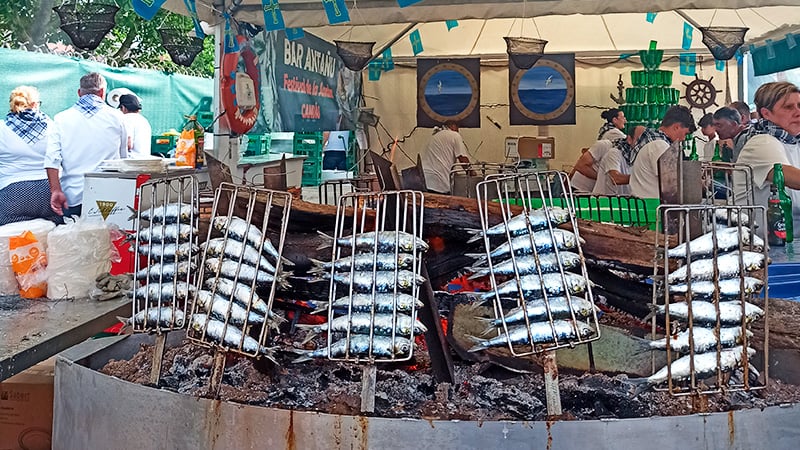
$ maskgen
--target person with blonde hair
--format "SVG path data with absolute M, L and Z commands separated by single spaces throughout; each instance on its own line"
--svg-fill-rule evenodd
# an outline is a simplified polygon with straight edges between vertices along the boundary
M 745 143 L 738 158 L 737 163 L 749 165 L 752 170 L 752 193 L 755 204 L 767 207 L 773 176 L 774 164 L 781 163 L 787 193 L 792 200 L 794 224 L 795 230 L 800 229 L 800 88 L 789 82 L 770 82 L 759 87 L 755 93 L 754 100 L 760 119 L 743 132 Z M 747 204 L 749 199 L 748 184 L 743 174 L 734 170 L 733 179 L 737 205 Z
M 50 207 L 50 191 L 46 173 L 43 168 L 44 157 L 47 143 L 47 135 L 52 127 L 51 119 L 39 110 L 40 98 L 38 90 L 30 86 L 19 86 L 12 90 L 9 99 L 9 111 L 5 119 L 0 125 L 0 225 L 39 218 L 59 221 L 57 217 Z

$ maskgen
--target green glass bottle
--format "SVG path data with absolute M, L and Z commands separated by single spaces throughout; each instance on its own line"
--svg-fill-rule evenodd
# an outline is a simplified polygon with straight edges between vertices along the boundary
M 771 247 L 778 246 L 784 246 L 786 242 L 786 238 L 785 219 L 781 205 L 781 201 L 779 197 L 776 185 L 772 184 L 770 188 L 770 196 L 768 200 L 767 213 L 768 242 Z
M 776 189 L 777 190 L 784 216 L 786 235 L 785 241 L 789 243 L 793 242 L 793 228 L 792 205 L 791 197 L 785 192 L 785 181 L 781 163 L 776 163 L 773 167 L 773 178 L 772 182 Z
M 689 159 L 693 161 L 697 161 L 699 160 L 699 156 L 697 152 L 696 143 L 696 141 L 693 136 L 691 139 L 691 152 L 689 158 Z

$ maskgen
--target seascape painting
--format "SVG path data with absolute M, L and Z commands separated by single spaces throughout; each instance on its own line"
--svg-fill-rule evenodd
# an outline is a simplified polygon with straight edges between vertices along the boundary
M 534 66 L 523 75 L 519 85 L 518 93 L 521 103 L 527 108 L 537 114 L 547 114 L 559 108 L 563 103 L 567 96 L 567 86 L 566 81 L 560 73 L 551 67 L 538 67 Z
M 464 75 L 454 70 L 442 70 L 432 75 L 428 81 L 424 89 L 425 99 L 432 110 L 438 114 L 444 116 L 453 116 L 457 115 L 466 109 L 470 102 L 472 95 L 472 89 L 468 80 Z
M 567 125 L 576 123 L 575 61 L 573 53 L 543 55 L 531 69 L 521 69 L 509 63 L 509 124 L 514 125 Z

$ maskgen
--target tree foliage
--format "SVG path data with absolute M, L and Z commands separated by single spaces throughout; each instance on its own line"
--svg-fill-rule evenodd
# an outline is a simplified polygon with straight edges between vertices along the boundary
M 147 21 L 134 12 L 129 0 L 104 0 L 113 2 L 120 7 L 115 19 L 116 26 L 106 35 L 98 48 L 90 53 L 75 49 L 76 53 L 118 66 L 132 65 L 169 71 L 179 70 L 179 66 L 173 63 L 162 45 L 158 29 L 162 27 L 178 28 L 190 33 L 193 28 L 191 18 L 161 9 L 151 21 Z M 0 39 L 4 42 L 15 44 L 28 50 L 45 49 L 59 42 L 71 44 L 70 38 L 60 29 L 60 23 L 57 15 L 52 8 L 61 4 L 65 0 L 0 0 Z M 207 77 L 213 76 L 214 44 L 213 35 L 204 39 L 203 48 L 190 67 L 190 72 Z M 76 0 L 83 3 L 92 0 Z

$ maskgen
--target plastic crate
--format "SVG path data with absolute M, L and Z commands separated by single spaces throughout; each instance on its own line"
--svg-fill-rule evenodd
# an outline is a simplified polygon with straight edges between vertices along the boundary
M 578 218 L 598 222 L 604 222 L 630 226 L 643 226 L 655 231 L 657 222 L 657 209 L 660 203 L 658 199 L 644 199 L 633 197 L 588 196 L 586 197 L 574 197 L 573 202 Z M 551 202 L 547 201 L 550 206 L 565 207 L 565 198 L 554 198 Z M 542 208 L 543 202 L 541 198 L 533 198 L 531 208 Z M 518 205 L 522 205 L 522 201 L 517 199 L 509 202 Z
M 152 136 L 151 141 L 151 155 L 159 155 L 166 156 L 174 147 L 175 149 L 176 136 Z
M 298 132 L 294 134 L 293 151 L 294 155 L 304 155 L 312 159 L 321 161 L 323 146 L 323 136 L 322 132 Z
M 263 155 L 266 151 L 267 146 L 265 140 L 265 135 L 255 134 L 248 134 L 247 136 L 248 138 L 247 147 L 244 152 L 244 156 L 254 156 Z
M 306 160 L 303 164 L 302 182 L 301 182 L 302 186 L 316 186 L 321 183 L 322 173 L 322 167 L 321 162 L 310 161 Z

